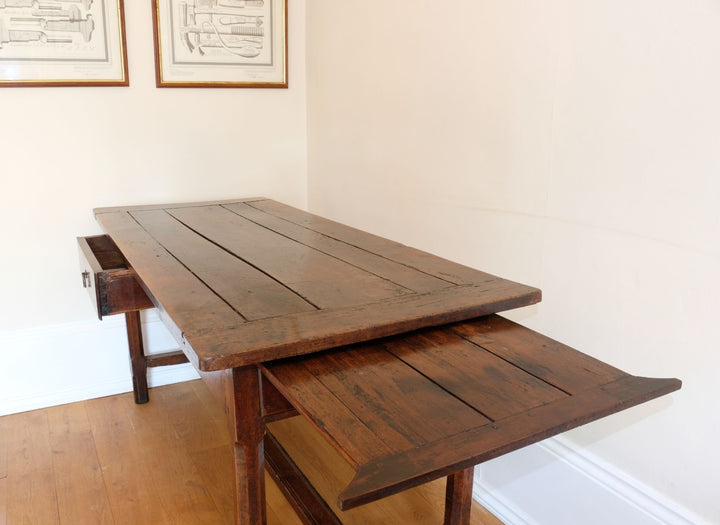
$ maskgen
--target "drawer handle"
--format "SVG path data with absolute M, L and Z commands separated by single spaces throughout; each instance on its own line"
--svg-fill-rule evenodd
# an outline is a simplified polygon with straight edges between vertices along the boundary
M 83 286 L 84 288 L 88 288 L 91 287 L 92 282 L 90 278 L 90 272 L 88 271 L 84 271 L 82 272 Z

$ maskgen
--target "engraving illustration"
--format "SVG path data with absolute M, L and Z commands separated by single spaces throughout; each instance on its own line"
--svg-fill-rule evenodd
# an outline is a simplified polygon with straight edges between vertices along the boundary
M 272 27 L 272 13 L 270 1 L 260 0 L 170 0 L 172 13 L 173 63 L 180 64 L 225 64 L 240 63 L 244 64 L 261 63 L 267 64 L 271 59 Z
M 153 0 L 155 23 L 156 61 L 157 85 L 161 87 L 287 87 L 287 20 L 287 0 Z
M 95 6 L 93 0 L 0 0 L 0 60 L 61 60 L 65 59 L 78 60 L 102 60 L 106 59 L 105 24 L 103 4 L 99 1 Z M 96 32 L 96 24 L 100 30 Z
M 66 85 L 81 86 L 125 86 L 129 84 L 127 63 L 125 59 L 125 37 L 124 33 L 123 0 L 0 0 L 0 87 L 17 86 L 32 86 L 36 87 Z

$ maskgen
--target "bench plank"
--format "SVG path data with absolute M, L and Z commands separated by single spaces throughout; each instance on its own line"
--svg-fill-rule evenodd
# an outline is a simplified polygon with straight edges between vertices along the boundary
M 277 233 L 300 242 L 305 245 L 408 289 L 421 293 L 445 288 L 454 284 L 441 278 L 427 274 L 358 247 L 350 243 L 320 233 L 286 219 L 269 214 L 245 203 L 238 203 L 224 206 L 235 213 Z
M 571 394 L 624 377 L 627 373 L 539 333 L 522 326 L 500 316 L 494 315 L 468 323 L 459 323 L 451 329 L 468 340 L 480 346 L 533 375 Z
M 389 353 L 374 345 L 359 345 L 346 351 L 332 352 L 302 361 L 304 365 L 330 392 L 387 445 L 395 451 L 410 449 L 430 443 L 450 434 L 460 433 L 475 426 L 487 423 L 488 419 L 455 397 L 448 396 L 445 390 Z M 315 423 L 325 427 L 325 421 Z
M 355 477 L 339 497 L 341 509 L 346 510 L 387 496 L 470 467 L 579 426 L 671 392 L 680 388 L 680 381 L 676 379 L 659 379 L 627 376 L 616 381 L 546 405 L 534 408 L 499 422 L 478 427 L 470 431 L 441 440 L 428 446 L 380 458 L 360 466 Z
M 332 238 L 340 239 L 366 251 L 379 254 L 386 258 L 395 262 L 458 285 L 466 285 L 492 281 L 500 278 L 407 246 L 319 216 L 308 213 L 272 200 L 264 200 L 248 203 L 248 205 Z
M 532 375 L 517 366 L 474 344 L 449 330 L 426 330 L 403 338 L 397 338 L 383 345 L 387 350 L 422 374 L 430 378 L 448 392 L 462 400 L 493 421 L 510 416 L 522 411 L 566 397 L 567 394 Z
M 260 368 L 265 371 L 264 375 L 293 405 L 297 410 L 323 429 L 323 434 L 350 463 L 356 466 L 371 461 L 375 457 L 390 454 L 394 451 L 380 439 L 340 401 L 299 361 L 288 360 L 282 368 L 275 370 L 273 374 L 266 373 L 265 365 Z
M 236 311 L 246 320 L 253 320 L 305 311 L 314 311 L 316 308 L 289 289 L 247 263 L 192 231 L 164 210 L 136 211 L 131 214 L 146 231 L 170 253 Z
M 214 242 L 256 267 L 319 308 L 329 308 L 370 302 L 410 293 L 411 291 L 335 258 L 313 249 L 295 240 L 276 233 L 242 217 L 223 207 L 211 206 L 170 210 L 169 213 L 200 234 L 212 237 Z

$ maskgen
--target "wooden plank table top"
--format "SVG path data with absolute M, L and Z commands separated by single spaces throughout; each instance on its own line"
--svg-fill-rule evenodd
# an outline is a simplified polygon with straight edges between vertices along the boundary
M 538 289 L 491 275 L 268 199 L 255 199 L 95 209 L 96 217 L 112 240 L 127 274 L 135 278 L 182 349 L 226 407 L 230 431 L 235 445 L 237 524 L 265 525 L 264 467 L 266 455 L 272 475 L 299 481 L 289 490 L 299 512 L 312 514 L 307 523 L 340 523 L 310 489 L 265 424 L 297 412 L 305 416 L 356 469 L 356 476 L 340 497 L 341 508 L 350 508 L 441 476 L 447 476 L 445 525 L 468 525 L 474 464 L 680 388 L 680 380 L 635 377 L 493 314 L 536 303 L 542 298 Z M 137 402 L 147 402 L 146 367 L 180 362 L 184 355 L 144 356 L 138 311 L 126 315 Z
M 96 209 L 94 215 L 119 248 L 188 358 L 202 371 L 227 369 L 326 349 L 471 318 L 536 303 L 542 297 L 538 289 L 503 279 L 267 199 L 260 199 Z

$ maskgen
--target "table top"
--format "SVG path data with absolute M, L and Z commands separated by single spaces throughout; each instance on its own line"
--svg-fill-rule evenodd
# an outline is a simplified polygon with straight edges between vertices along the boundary
M 538 289 L 503 279 L 264 198 L 95 209 L 96 218 L 121 251 L 165 323 L 198 370 L 211 371 L 243 366 L 403 333 L 420 328 L 465 320 L 539 302 L 541 295 Z

